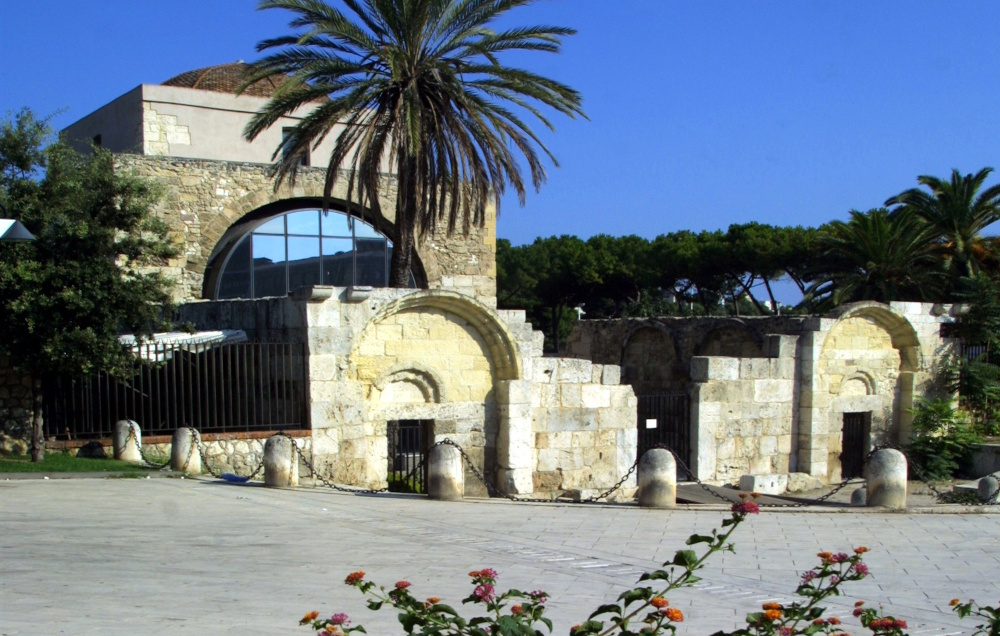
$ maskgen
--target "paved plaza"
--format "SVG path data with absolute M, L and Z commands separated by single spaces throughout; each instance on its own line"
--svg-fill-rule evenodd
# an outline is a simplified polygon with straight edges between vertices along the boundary
M 276 490 L 201 479 L 55 479 L 0 482 L 0 635 L 262 635 L 311 634 L 296 622 L 306 611 L 346 612 L 373 635 L 402 634 L 392 611 L 375 613 L 365 609 L 359 592 L 342 584 L 347 573 L 363 568 L 371 579 L 390 586 L 399 579 L 410 580 L 415 596 L 438 596 L 456 605 L 470 592 L 467 571 L 491 566 L 500 572 L 500 588 L 543 589 L 550 593 L 549 612 L 558 635 L 631 586 L 641 572 L 668 560 L 692 532 L 711 530 L 726 514 L 722 506 L 691 506 L 668 512 L 623 505 L 518 504 L 501 501 L 435 502 L 416 496 L 342 494 L 325 489 Z M 790 600 L 800 573 L 816 564 L 816 552 L 867 545 L 872 577 L 847 588 L 848 595 L 833 600 L 831 613 L 848 620 L 855 601 L 863 599 L 909 621 L 911 634 L 968 634 L 974 624 L 958 622 L 946 604 L 953 596 L 995 603 L 1000 596 L 1000 513 L 884 513 L 840 508 L 832 510 L 766 510 L 736 531 L 736 553 L 721 555 L 708 563 L 698 588 L 671 594 L 670 602 L 684 611 L 683 634 L 706 634 L 735 627 L 745 614 L 769 600 Z M 855 621 L 847 631 L 862 633 Z

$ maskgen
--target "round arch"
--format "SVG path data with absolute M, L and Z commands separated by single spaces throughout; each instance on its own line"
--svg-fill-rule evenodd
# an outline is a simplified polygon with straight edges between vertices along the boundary
M 734 318 L 722 318 L 708 326 L 699 339 L 693 353 L 698 356 L 713 355 L 719 355 L 733 357 L 760 357 L 763 353 L 764 340 L 762 335 L 741 319 Z M 726 334 L 736 334 L 743 337 L 736 338 L 733 342 L 725 343 L 720 339 Z M 713 353 L 706 351 L 713 345 L 718 345 L 720 353 Z M 731 350 L 738 345 L 740 350 Z

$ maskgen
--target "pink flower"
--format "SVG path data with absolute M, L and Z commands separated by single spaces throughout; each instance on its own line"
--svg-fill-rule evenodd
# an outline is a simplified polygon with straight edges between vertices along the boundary
M 547 592 L 540 590 L 536 590 L 529 593 L 530 597 L 539 604 L 544 604 L 547 600 Z
M 863 562 L 859 562 L 854 564 L 853 568 L 857 574 L 863 577 L 869 575 L 869 569 L 867 565 Z
M 395 583 L 395 589 L 400 590 L 406 589 L 407 588 L 411 586 L 411 583 L 407 581 L 403 580 Z
M 498 577 L 498 572 L 492 568 L 488 568 L 480 571 L 480 576 L 484 578 L 495 579 Z
M 815 571 L 810 570 L 803 573 L 801 579 L 802 583 L 808 583 L 815 579 L 817 575 Z
M 473 594 L 477 599 L 483 602 L 491 602 L 495 597 L 495 593 L 494 586 L 490 584 L 483 584 L 476 587 Z
M 833 555 L 831 559 L 832 563 L 841 563 L 845 562 L 849 560 L 849 555 L 845 553 L 838 553 Z
M 748 500 L 746 500 L 736 503 L 734 503 L 731 509 L 733 513 L 745 515 L 750 514 L 759 514 L 760 508 L 756 502 Z
M 328 621 L 331 625 L 342 625 L 347 626 L 350 622 L 347 615 L 344 613 L 337 613 L 332 615 Z
M 780 635 L 781 636 L 791 636 L 793 632 L 792 628 L 786 626 L 784 627 L 780 627 L 778 631 Z

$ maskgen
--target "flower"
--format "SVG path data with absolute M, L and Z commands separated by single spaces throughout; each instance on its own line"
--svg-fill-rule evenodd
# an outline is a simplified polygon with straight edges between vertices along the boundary
M 854 607 L 862 607 L 865 603 L 866 602 L 862 600 L 858 600 L 860 601 L 855 602 Z
M 774 602 L 769 602 L 762 605 L 762 609 L 767 610 L 779 610 L 783 609 L 781 604 Z
M 853 565 L 853 569 L 859 576 L 863 577 L 869 575 L 869 568 L 865 563 L 859 562 Z
M 547 592 L 540 590 L 536 590 L 529 593 L 529 595 L 536 603 L 540 604 L 544 604 L 547 600 Z
M 328 623 L 332 625 L 342 625 L 347 626 L 350 622 L 346 613 L 335 613 L 328 619 Z
M 848 554 L 844 553 L 838 553 L 833 555 L 831 559 L 833 563 L 842 563 L 848 561 L 850 558 Z
M 956 598 L 953 598 L 949 603 L 950 606 L 954 606 L 959 604 L 960 603 L 960 599 Z
M 319 615 L 319 611 L 313 611 L 304 615 L 304 617 L 300 620 L 299 624 L 304 625 L 308 624 L 317 619 Z
M 819 552 L 821 553 L 817 553 L 817 557 L 818 557 L 825 562 L 826 562 L 832 559 L 833 555 L 831 552 Z
M 731 512 L 742 515 L 753 514 L 758 514 L 760 510 L 758 504 L 752 501 L 747 501 L 745 500 L 732 505 Z
M 792 628 L 787 626 L 779 627 L 778 633 L 782 636 L 792 636 L 793 632 Z
M 830 583 L 834 585 L 840 583 L 841 579 L 839 575 L 833 574 L 830 578 Z
M 480 584 L 474 590 L 473 595 L 479 600 L 483 602 L 489 602 L 495 599 L 495 590 L 493 585 L 489 584 Z
M 349 574 L 346 578 L 345 583 L 349 585 L 356 585 L 360 583 L 363 579 L 365 575 L 365 571 L 356 571 Z
M 865 610 L 860 607 L 856 607 L 853 611 L 852 613 L 854 617 L 858 617 L 862 615 L 863 614 Z
M 817 626 L 822 626 L 827 624 L 827 620 L 820 618 L 819 618 L 812 621 L 812 625 Z
M 783 614 L 780 610 L 776 609 L 769 609 L 764 612 L 764 618 L 771 621 L 776 621 L 782 618 Z
M 808 583 L 815 579 L 819 575 L 814 571 L 810 570 L 803 573 L 801 579 L 803 584 Z
M 442 600 L 438 597 L 428 597 L 426 600 L 426 604 L 433 605 L 438 603 Z
M 650 600 L 650 604 L 655 608 L 659 609 L 669 606 L 669 601 L 665 598 L 661 596 L 655 596 Z
M 854 549 L 855 554 L 859 555 L 865 553 L 869 551 L 869 548 L 868 548 L 864 546 L 859 546 Z
M 523 611 L 523 606 L 519 604 L 517 604 L 512 606 L 511 610 L 512 614 L 517 615 L 521 614 Z
M 680 610 L 676 608 L 671 607 L 666 609 L 665 614 L 668 619 L 673 622 L 682 622 L 684 619 L 683 614 Z
M 827 620 L 828 624 L 833 625 L 839 625 L 841 624 L 841 620 L 837 617 L 832 617 Z
M 491 568 L 486 568 L 480 572 L 480 575 L 485 578 L 496 579 L 498 576 L 498 572 Z
M 761 493 L 755 492 L 751 493 L 751 495 L 752 499 L 759 499 L 757 498 L 761 497 Z
M 403 580 L 396 582 L 394 588 L 397 590 L 403 590 L 411 586 L 410 582 Z

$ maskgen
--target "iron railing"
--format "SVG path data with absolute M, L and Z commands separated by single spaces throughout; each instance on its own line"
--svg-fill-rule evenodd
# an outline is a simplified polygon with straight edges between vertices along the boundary
M 638 441 L 637 457 L 641 457 L 645 451 L 658 445 L 668 446 L 683 462 L 690 462 L 690 400 L 686 392 L 638 395 L 637 421 L 638 433 Z
M 308 428 L 306 348 L 300 343 L 251 343 L 201 344 L 152 343 L 142 346 L 140 353 L 148 362 L 137 360 L 132 375 L 117 378 L 103 372 L 84 378 L 56 377 L 44 386 L 44 418 L 47 437 L 59 439 L 93 439 L 109 437 L 116 421 L 126 419 L 136 421 L 145 435 L 170 434 L 179 427 L 191 426 L 203 433 L 222 433 L 270 430 L 299 430 Z

